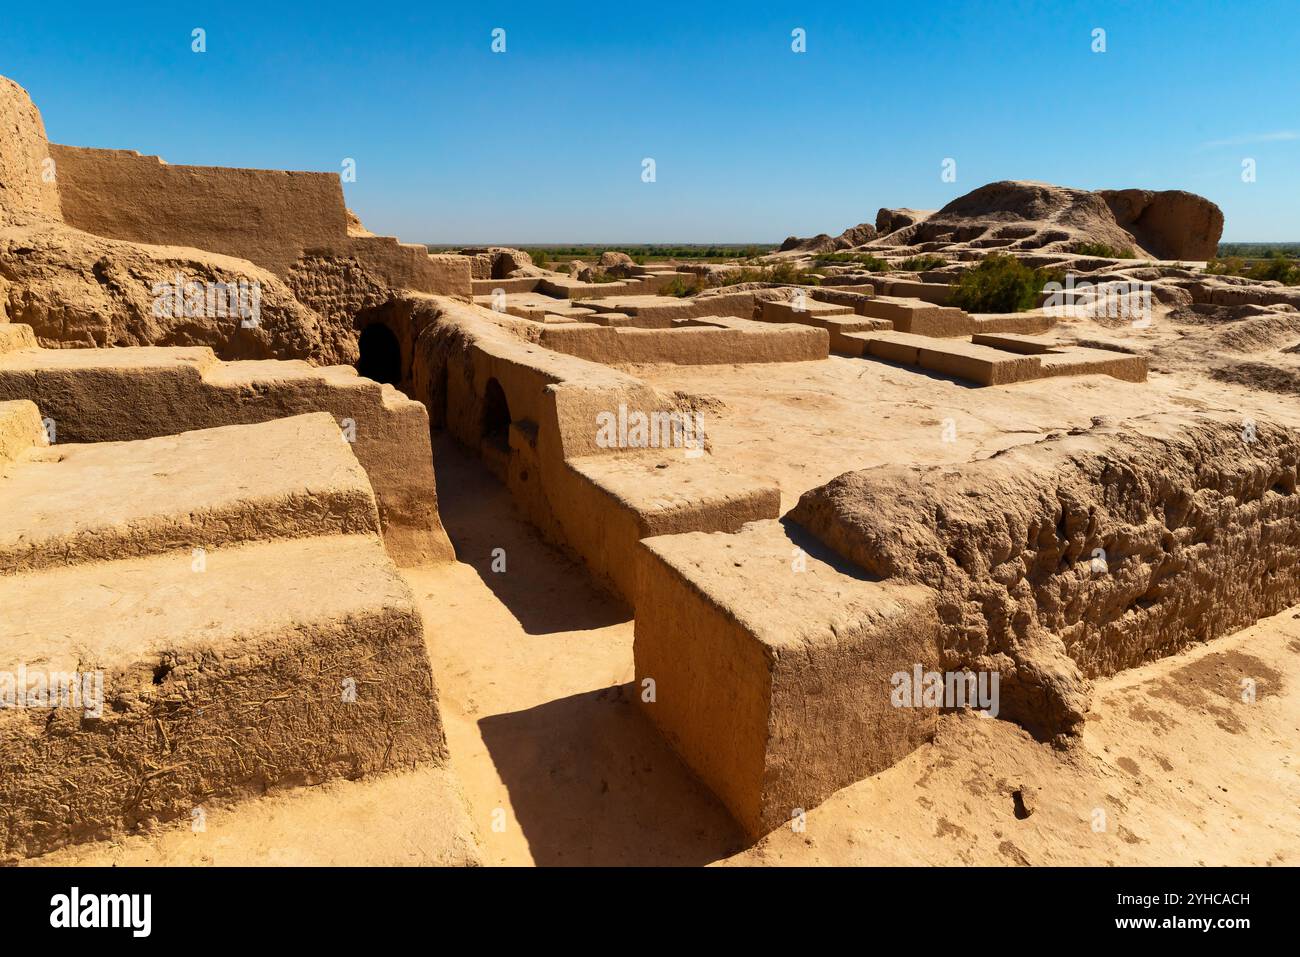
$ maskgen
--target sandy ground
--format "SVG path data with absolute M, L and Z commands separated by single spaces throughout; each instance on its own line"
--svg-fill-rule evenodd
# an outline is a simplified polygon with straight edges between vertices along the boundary
M 807 814 L 803 832 L 783 827 L 729 864 L 840 865 L 1293 865 L 1300 863 L 1300 712 L 1300 614 L 1289 611 L 1235 635 L 1101 682 L 1092 712 L 1080 742 L 1065 753 L 1035 742 L 1013 723 L 967 715 L 945 717 L 935 742 L 879 775 L 850 786 Z M 1255 701 L 1242 701 L 1242 678 L 1255 681 Z
M 721 805 L 691 775 L 634 708 L 629 685 L 633 677 L 631 610 L 595 586 L 585 569 L 541 541 L 534 530 L 515 516 L 508 492 L 454 445 L 436 445 L 440 507 L 462 564 L 413 571 L 407 576 L 430 624 L 428 639 L 455 771 L 469 799 L 485 860 L 493 864 L 702 864 L 741 849 L 741 835 Z M 505 549 L 506 571 L 492 572 L 492 550 Z

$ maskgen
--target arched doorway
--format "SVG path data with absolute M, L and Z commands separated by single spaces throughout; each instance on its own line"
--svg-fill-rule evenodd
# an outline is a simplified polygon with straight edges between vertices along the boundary
M 512 419 L 506 396 L 502 387 L 496 378 L 491 378 L 487 383 L 484 394 L 481 433 L 483 439 L 489 440 L 503 448 L 508 448 L 509 436 L 509 429 Z
M 402 366 L 400 345 L 395 335 L 388 326 L 380 322 L 372 322 L 363 329 L 359 339 L 359 358 L 356 364 L 357 371 L 360 375 L 382 383 L 397 385 L 402 379 Z

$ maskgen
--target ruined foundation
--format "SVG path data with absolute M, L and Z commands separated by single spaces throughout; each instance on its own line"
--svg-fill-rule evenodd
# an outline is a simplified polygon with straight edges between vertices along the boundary
M 380 818 L 402 818 L 414 791 L 433 826 L 373 861 L 477 863 L 484 808 L 468 813 L 453 760 L 459 734 L 478 799 L 506 813 L 534 859 L 570 863 L 550 828 L 633 806 L 627 846 L 654 844 L 674 795 L 696 801 L 711 840 L 765 847 L 779 829 L 873 777 L 975 748 L 1015 740 L 1018 757 L 1069 764 L 1124 691 L 1108 680 L 1240 635 L 1300 602 L 1300 412 L 1300 292 L 1207 270 L 1224 222 L 1215 204 L 1182 191 L 1079 190 L 1021 181 L 990 183 L 934 211 L 889 208 L 836 236 L 797 237 L 745 261 L 643 262 L 617 251 L 550 269 L 521 250 L 491 245 L 441 253 L 370 233 L 346 206 L 338 174 L 171 165 L 134 152 L 49 144 L 38 110 L 17 85 L 0 77 L 0 691 L 14 704 L 0 708 L 0 862 L 55 861 L 109 845 L 124 859 L 176 846 L 178 825 L 219 808 L 232 832 L 285 843 L 288 862 L 346 857 Z M 1067 290 L 1036 279 L 1016 308 L 973 303 L 965 277 L 992 259 L 1072 277 Z M 988 678 L 997 700 L 929 698 L 914 690 L 926 675 Z M 211 312 L 194 290 L 257 287 L 257 315 Z M 1090 291 L 1140 287 L 1148 315 L 1088 311 Z M 615 754 L 625 776 L 558 749 L 576 729 L 587 751 Z M 330 838 L 302 825 L 336 797 L 347 813 Z M 544 682 L 581 665 L 550 698 L 497 678 Z M 592 803 L 556 811 L 551 790 L 567 786 Z M 590 609 L 564 607 L 573 587 L 591 582 Z M 693 864 L 721 858 L 690 833 Z M 1250 662 L 1268 696 L 1281 676 Z M 1203 706 L 1231 730 L 1238 714 Z
M 893 764 L 930 737 L 935 713 L 890 707 L 891 676 L 921 663 L 928 670 L 937 660 L 933 597 L 925 589 L 874 582 L 827 562 L 803 555 L 803 569 L 792 575 L 790 564 L 800 558 L 780 522 L 752 522 L 734 535 L 697 533 L 648 538 L 642 544 L 636 601 L 636 675 L 643 711 L 755 839 L 795 817 L 841 787 Z M 762 608 L 751 602 L 754 595 L 766 596 Z
M 1083 720 L 1087 705 L 1085 678 L 1108 675 L 1240 629 L 1299 601 L 1300 501 L 1295 495 L 1300 436 L 1291 427 L 1221 415 L 1155 415 L 1019 448 L 960 470 L 889 468 L 850 473 L 805 494 L 791 516 L 840 554 L 882 579 L 930 584 L 936 591 L 946 665 L 952 668 L 997 665 L 1004 670 L 1005 714 L 1050 735 Z
M 0 711 L 0 799 L 7 812 L 0 847 L 5 858 L 28 856 L 192 813 L 192 809 L 274 789 L 445 759 L 445 747 L 418 614 L 380 540 L 379 513 L 368 480 L 326 413 L 131 442 L 49 447 L 34 404 L 0 403 L 7 433 L 28 439 L 9 443 L 0 496 L 11 521 L 0 536 L 0 598 L 7 612 L 0 647 L 4 675 L 49 675 L 42 684 L 7 688 L 6 700 L 26 694 L 28 708 Z M 220 481 L 220 464 L 233 456 L 243 461 L 247 485 L 233 490 Z

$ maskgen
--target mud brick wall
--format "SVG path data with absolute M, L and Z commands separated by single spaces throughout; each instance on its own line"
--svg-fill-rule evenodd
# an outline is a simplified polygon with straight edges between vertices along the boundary
M 69 225 L 100 236 L 143 243 L 194 247 L 246 259 L 283 276 L 306 249 L 342 247 L 346 242 L 347 217 L 340 180 L 337 174 L 169 165 L 156 156 L 146 156 L 130 151 L 49 145 L 55 161 L 63 216 Z

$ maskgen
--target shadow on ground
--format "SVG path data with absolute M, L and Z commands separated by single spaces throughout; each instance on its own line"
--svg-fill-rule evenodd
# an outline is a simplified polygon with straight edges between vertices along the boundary
M 445 434 L 434 435 L 434 460 L 440 516 L 461 562 L 470 565 L 527 632 L 534 635 L 597 629 L 632 619 L 632 610 L 611 594 L 601 594 L 595 601 L 567 602 L 562 599 L 575 580 L 591 581 L 588 570 L 542 539 L 525 521 L 502 521 L 503 516 L 517 514 L 508 490 L 479 462 Z M 493 552 L 499 548 L 504 550 L 505 572 L 493 571 Z
M 978 390 L 986 387 L 978 383 L 952 375 L 924 368 L 920 366 L 888 360 L 872 355 L 869 360 L 884 367 L 910 373 L 936 381 L 947 382 L 967 390 Z M 872 370 L 869 366 L 859 375 L 859 379 L 867 374 Z
M 638 711 L 631 682 L 562 698 L 529 709 L 480 719 L 479 730 L 508 792 L 519 823 L 537 865 L 702 865 L 733 855 L 745 847 L 742 835 L 721 804 L 691 774 Z

